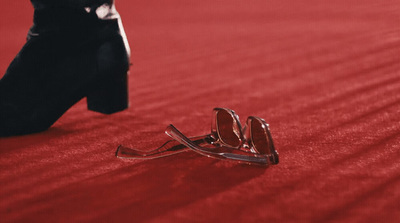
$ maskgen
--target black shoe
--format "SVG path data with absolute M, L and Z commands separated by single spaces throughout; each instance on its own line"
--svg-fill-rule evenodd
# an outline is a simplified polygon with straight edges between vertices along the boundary
M 46 130 L 72 106 L 82 98 L 87 97 L 88 109 L 107 114 L 111 114 L 126 109 L 128 105 L 127 75 L 129 68 L 129 50 L 119 18 L 112 3 L 101 6 L 102 10 L 109 13 L 103 14 L 106 18 L 100 19 L 96 12 L 99 6 L 88 6 L 80 9 L 72 7 L 39 5 L 35 5 L 34 23 L 28 35 L 28 39 L 26 43 L 7 69 L 6 73 L 0 81 L 0 136 L 8 136 L 32 133 Z

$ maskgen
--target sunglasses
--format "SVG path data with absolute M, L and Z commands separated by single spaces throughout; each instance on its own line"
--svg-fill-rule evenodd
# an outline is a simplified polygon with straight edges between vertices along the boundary
M 211 133 L 206 135 L 192 137 L 188 138 L 172 125 L 170 125 L 166 128 L 165 133 L 175 140 L 166 141 L 161 147 L 154 150 L 146 152 L 129 148 L 120 145 L 116 152 L 116 156 L 120 158 L 137 159 L 151 159 L 163 157 L 186 151 L 191 150 L 205 156 L 220 159 L 230 160 L 248 164 L 273 165 L 279 163 L 279 156 L 274 146 L 268 124 L 262 119 L 258 117 L 249 116 L 244 127 L 240 124 L 239 117 L 233 110 L 225 108 L 214 108 L 211 129 Z

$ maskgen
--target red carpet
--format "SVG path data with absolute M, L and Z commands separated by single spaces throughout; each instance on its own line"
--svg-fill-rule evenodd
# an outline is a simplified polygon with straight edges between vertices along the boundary
M 73 107 L 48 131 L 32 135 L 0 139 L 0 222 L 400 222 L 400 216 L 400 1 L 365 1 L 341 0 L 328 2 L 316 1 L 252 1 L 220 0 L 190 1 L 139 1 L 117 0 L 117 7 L 122 15 L 132 52 L 130 87 L 131 106 L 128 110 L 109 116 L 86 111 L 85 99 Z M 211 112 L 214 107 L 227 107 L 236 111 L 243 121 L 250 115 L 262 117 L 269 123 L 281 163 L 268 168 L 250 166 L 207 158 L 189 151 L 175 156 L 155 160 L 126 161 L 115 158 L 114 153 L 119 144 L 145 150 L 154 149 L 169 138 L 162 132 L 170 122 L 188 136 L 210 133 Z M 4 74 L 8 65 L 23 45 L 33 12 L 28 1 L 11 1 L 2 8 L 3 18 L 0 22 L 0 75 Z

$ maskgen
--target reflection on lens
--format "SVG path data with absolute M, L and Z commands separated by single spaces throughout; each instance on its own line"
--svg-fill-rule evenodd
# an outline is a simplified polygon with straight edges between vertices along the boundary
M 238 147 L 240 144 L 240 140 L 238 130 L 239 132 L 239 128 L 237 123 L 233 117 L 230 113 L 224 110 L 220 110 L 217 114 L 217 130 L 221 140 L 226 144 L 233 147 Z
M 253 119 L 251 123 L 251 135 L 254 147 L 260 154 L 265 154 L 269 153 L 269 144 L 267 135 L 263 123 L 259 120 Z

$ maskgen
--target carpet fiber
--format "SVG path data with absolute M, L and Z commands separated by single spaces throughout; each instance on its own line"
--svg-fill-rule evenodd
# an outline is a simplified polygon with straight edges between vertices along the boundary
M 118 0 L 116 5 L 122 17 L 132 50 L 130 84 L 131 105 L 128 110 L 109 116 L 87 111 L 85 99 L 73 107 L 47 131 L 38 134 L 0 139 L 0 222 L 358 222 L 400 222 L 400 214 L 400 2 L 396 0 L 380 1 L 337 0 L 333 1 L 266 1 L 210 0 L 196 1 L 176 0 L 166 1 L 152 0 L 140 1 Z M 210 133 L 212 108 L 226 107 L 237 111 L 243 123 L 249 115 L 262 117 L 269 123 L 274 141 L 280 156 L 280 164 L 267 168 L 252 166 L 208 158 L 190 151 L 162 159 L 129 161 L 117 159 L 113 154 L 119 144 L 142 150 L 150 150 L 156 148 L 169 139 L 163 132 L 166 126 L 172 123 L 188 137 Z M 0 22 L 0 75 L 3 75 L 8 65 L 24 43 L 26 34 L 31 24 L 33 11 L 28 1 L 11 1 L 2 8 L 3 18 Z

